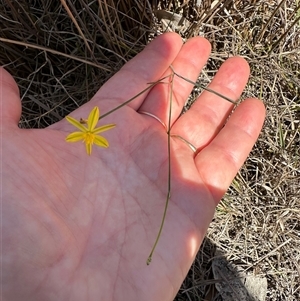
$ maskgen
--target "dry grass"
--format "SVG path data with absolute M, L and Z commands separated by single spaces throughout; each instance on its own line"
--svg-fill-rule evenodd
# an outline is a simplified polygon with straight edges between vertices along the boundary
M 149 39 L 161 31 L 161 25 L 152 13 L 156 9 L 166 9 L 186 17 L 190 22 L 190 26 L 178 29 L 184 38 L 200 34 L 209 39 L 213 47 L 212 56 L 200 78 L 202 83 L 208 83 L 221 63 L 229 56 L 240 55 L 247 59 L 251 67 L 251 77 L 243 97 L 261 97 L 267 108 L 267 116 L 262 133 L 247 161 L 235 179 L 220 205 L 199 253 L 175 300 L 211 300 L 216 294 L 213 290 L 214 282 L 211 271 L 211 263 L 217 249 L 229 260 L 250 273 L 267 277 L 268 289 L 266 300 L 300 300 L 300 131 L 300 1 L 238 1 L 204 1 L 205 5 L 196 6 L 197 1 L 140 1 L 136 0 L 122 1 L 116 6 L 117 1 L 88 0 L 68 1 L 13 1 L 5 0 L 0 9 L 1 28 L 0 33 L 0 64 L 4 66 L 13 74 L 21 89 L 23 111 L 20 127 L 44 127 L 59 120 L 74 109 L 89 100 L 99 87 L 127 61 L 142 49 Z

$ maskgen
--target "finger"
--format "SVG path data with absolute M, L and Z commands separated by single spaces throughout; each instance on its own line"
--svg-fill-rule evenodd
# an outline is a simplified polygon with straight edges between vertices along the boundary
M 182 44 L 182 39 L 178 34 L 172 33 L 169 33 L 159 36 L 148 45 L 145 48 L 142 52 L 137 55 L 130 61 L 122 67 L 120 71 L 115 74 L 109 81 L 105 83 L 90 101 L 72 113 L 72 116 L 76 119 L 80 119 L 81 117 L 88 116 L 89 112 L 96 106 L 99 106 L 101 115 L 105 113 L 131 98 L 149 86 L 149 83 L 157 81 L 161 77 L 180 51 Z M 144 93 L 128 104 L 128 106 L 136 110 L 138 109 L 148 93 Z
M 195 163 L 202 179 L 211 192 L 217 204 L 218 203 L 247 157 L 259 135 L 265 116 L 265 109 L 263 103 L 257 99 L 248 99 L 241 104 L 235 111 L 228 121 L 223 129 L 219 133 L 195 158 Z
M 219 96 L 208 91 L 204 91 L 190 109 L 190 110 L 180 117 L 174 125 L 172 131 L 172 135 L 178 135 L 184 138 L 197 148 L 200 149 L 211 141 L 223 126 L 233 107 L 233 104 Z M 243 58 L 235 57 L 225 61 L 210 84 L 209 88 L 235 101 L 239 98 L 247 82 L 249 75 L 249 67 L 247 62 Z
M 20 119 L 21 113 L 21 103 L 19 93 L 19 89 L 15 81 L 11 75 L 2 67 L 0 67 L 0 118 L 4 125 L 13 125 L 17 126 Z
M 196 37 L 189 40 L 185 43 L 173 62 L 172 63 L 175 72 L 190 80 L 195 81 L 207 60 L 211 49 L 209 42 L 205 39 L 200 37 Z M 166 84 L 159 84 L 153 88 L 139 110 L 140 111 L 148 112 L 158 117 L 163 123 L 168 124 L 169 116 L 170 92 L 169 94 L 170 85 L 167 80 L 165 80 Z M 189 83 L 175 75 L 173 85 L 172 108 L 171 124 L 178 118 L 187 99 L 192 90 L 193 86 Z M 161 76 L 165 76 L 172 73 L 170 68 Z

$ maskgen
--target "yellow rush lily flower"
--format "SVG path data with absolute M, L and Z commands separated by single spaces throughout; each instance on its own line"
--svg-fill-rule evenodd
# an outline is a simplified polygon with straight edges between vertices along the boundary
M 95 128 L 98 122 L 100 114 L 98 107 L 94 107 L 90 113 L 87 120 L 82 123 L 87 123 L 87 127 L 75 119 L 69 116 L 66 116 L 66 120 L 81 131 L 74 132 L 70 134 L 66 137 L 66 142 L 77 142 L 81 140 L 85 143 L 86 147 L 87 154 L 91 156 L 92 149 L 92 145 L 95 144 L 101 147 L 107 148 L 109 145 L 107 139 L 101 136 L 97 135 L 98 134 L 113 128 L 117 125 L 113 124 L 109 124 Z

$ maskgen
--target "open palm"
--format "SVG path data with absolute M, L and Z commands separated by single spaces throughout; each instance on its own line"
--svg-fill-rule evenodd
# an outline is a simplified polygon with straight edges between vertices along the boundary
M 224 127 L 224 123 L 232 109 L 232 104 L 209 92 L 204 92 L 188 112 L 179 117 L 181 110 L 193 86 L 178 77 L 174 79 L 171 135 L 179 135 L 198 148 L 197 156 L 179 137 L 171 137 L 171 197 L 164 228 L 151 264 L 147 266 L 146 261 L 155 240 L 161 221 L 167 194 L 168 172 L 167 134 L 163 125 L 152 117 L 138 112 L 145 111 L 159 117 L 164 123 L 168 124 L 169 85 L 165 83 L 160 84 L 102 120 L 98 124 L 116 123 L 116 127 L 102 134 L 111 145 L 106 149 L 93 146 L 91 157 L 87 155 L 83 143 L 65 143 L 65 137 L 75 129 L 65 119 L 45 129 L 24 130 L 17 127 L 21 112 L 18 90 L 14 81 L 5 70 L 0 69 L 1 116 L 3 141 L 2 238 L 2 283 L 4 300 L 144 300 L 173 300 L 198 250 L 214 212 L 215 207 L 250 151 L 260 131 L 264 116 L 264 107 L 258 99 L 245 100 L 236 110 Z M 170 73 L 170 63 L 175 71 L 194 81 L 209 56 L 210 47 L 206 39 L 194 38 L 183 45 L 178 35 L 172 33 L 159 36 L 99 90 L 92 100 L 71 114 L 75 119 L 86 118 L 93 107 L 99 106 L 101 115 L 145 89 L 149 84 Z M 239 97 L 248 79 L 249 70 L 246 62 L 240 58 L 231 58 L 220 69 L 210 87 L 215 90 L 235 100 Z

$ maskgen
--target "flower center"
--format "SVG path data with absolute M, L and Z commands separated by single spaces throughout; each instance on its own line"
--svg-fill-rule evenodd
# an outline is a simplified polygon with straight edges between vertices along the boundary
M 85 132 L 84 140 L 86 144 L 93 144 L 95 135 L 93 133 L 89 132 L 87 132 L 86 134 Z

